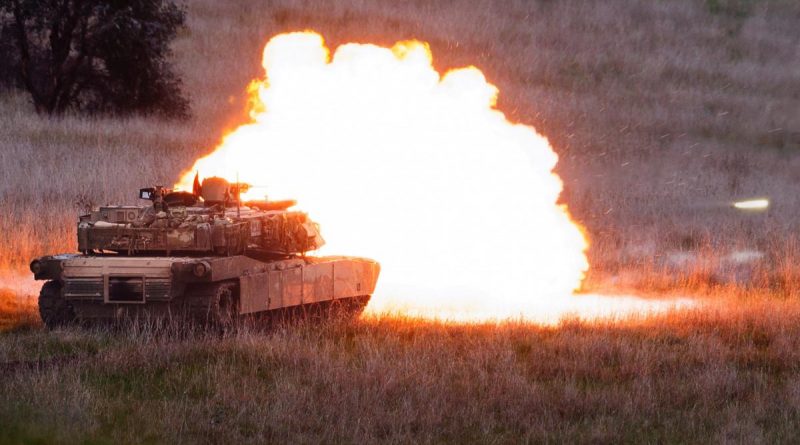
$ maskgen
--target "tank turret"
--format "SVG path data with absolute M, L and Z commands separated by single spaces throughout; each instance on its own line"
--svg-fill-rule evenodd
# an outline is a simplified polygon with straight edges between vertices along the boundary
M 103 206 L 80 218 L 78 225 L 78 250 L 87 254 L 106 251 L 129 255 L 236 255 L 243 254 L 284 255 L 301 254 L 318 249 L 324 244 L 318 226 L 303 212 L 289 210 L 294 201 L 257 201 L 242 203 L 239 195 L 249 187 L 245 184 L 232 184 L 222 178 L 213 177 L 205 179 L 196 193 L 178 192 L 159 186 L 141 189 L 138 197 L 152 202 L 145 206 Z

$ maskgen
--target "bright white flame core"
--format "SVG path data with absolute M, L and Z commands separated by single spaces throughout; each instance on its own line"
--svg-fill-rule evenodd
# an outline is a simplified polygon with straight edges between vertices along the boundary
M 442 76 L 432 67 L 431 55 L 425 43 L 403 41 L 391 48 L 349 43 L 338 48 L 331 60 L 320 35 L 308 32 L 278 35 L 264 49 L 265 80 L 257 84 L 253 120 L 227 135 L 219 147 L 186 171 L 177 186 L 190 190 L 195 170 L 205 177 L 216 175 L 255 184 L 248 197 L 294 198 L 320 223 L 327 243 L 322 253 L 359 255 L 377 259 L 383 267 L 378 289 L 367 309 L 375 312 L 396 311 L 409 315 L 465 320 L 524 316 L 536 320 L 552 319 L 577 308 L 567 301 L 587 270 L 586 241 L 564 207 L 556 204 L 563 183 L 552 171 L 558 159 L 546 140 L 529 126 L 511 123 L 494 107 L 497 91 L 475 67 L 453 70 Z

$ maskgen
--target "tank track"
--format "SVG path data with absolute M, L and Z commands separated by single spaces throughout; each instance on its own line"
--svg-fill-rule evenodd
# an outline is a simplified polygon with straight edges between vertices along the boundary
M 318 321 L 329 319 L 355 319 L 362 313 L 371 298 L 370 294 L 319 303 L 309 304 L 259 313 L 248 316 L 239 316 L 238 311 L 238 284 L 235 280 L 198 285 L 187 288 L 183 296 L 174 302 L 170 312 L 177 314 L 201 325 L 223 331 L 229 331 L 243 321 L 247 320 L 258 325 L 264 322 L 266 326 L 274 322 L 305 320 Z M 39 298 L 39 309 L 43 322 L 50 329 L 78 322 L 74 308 L 62 295 L 62 284 L 57 281 L 48 281 L 43 285 Z M 88 319 L 80 323 L 89 323 Z
M 266 312 L 263 315 L 267 317 L 269 323 L 279 323 L 301 321 L 308 321 L 313 322 L 327 320 L 352 320 L 357 319 L 367 305 L 371 297 L 370 295 L 363 295 L 354 297 L 281 309 L 274 310 Z
M 56 281 L 47 281 L 42 287 L 39 297 L 39 310 L 41 318 L 47 328 L 51 329 L 75 323 L 76 319 L 76 315 L 72 306 L 62 295 L 62 286 L 60 282 Z
M 268 325 L 274 322 L 306 320 L 341 319 L 356 319 L 363 311 L 372 296 L 366 295 L 320 303 L 310 304 L 242 316 L 237 314 L 237 284 L 233 282 L 222 282 L 187 288 L 183 298 L 183 307 L 190 319 L 203 325 L 220 329 L 224 331 L 230 330 L 242 322 L 254 325 L 264 324 Z
M 365 295 L 334 301 L 333 304 L 334 315 L 338 313 L 339 315 L 356 318 L 364 311 L 371 297 L 370 295 Z M 338 302 L 339 308 L 335 307 Z
M 221 282 L 204 285 L 199 285 L 187 289 L 183 298 L 183 308 L 191 319 L 205 325 L 219 327 L 225 329 L 232 327 L 238 318 L 236 309 L 238 304 L 236 297 L 237 284 L 233 282 Z

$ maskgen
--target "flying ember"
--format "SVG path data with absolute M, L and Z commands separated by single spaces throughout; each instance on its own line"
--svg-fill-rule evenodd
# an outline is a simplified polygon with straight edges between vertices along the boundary
M 432 67 L 432 56 L 425 42 L 403 41 L 390 48 L 366 44 L 345 44 L 331 56 L 319 34 L 307 32 L 278 35 L 269 41 L 262 56 L 266 77 L 252 85 L 252 121 L 229 133 L 212 153 L 194 163 L 183 175 L 177 187 L 190 190 L 196 170 L 204 177 L 216 175 L 253 184 L 247 198 L 294 199 L 320 223 L 327 242 L 324 251 L 376 258 L 382 265 L 382 276 L 367 312 L 391 311 L 416 316 L 466 320 L 513 317 L 550 318 L 580 286 L 588 264 L 586 257 L 587 240 L 564 206 L 557 203 L 563 185 L 553 170 L 558 158 L 546 139 L 529 126 L 511 122 L 495 107 L 498 91 L 477 68 L 468 67 L 441 74 Z

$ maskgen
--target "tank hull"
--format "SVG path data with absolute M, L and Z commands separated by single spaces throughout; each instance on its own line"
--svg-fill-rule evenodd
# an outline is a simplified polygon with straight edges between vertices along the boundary
M 66 254 L 39 258 L 32 263 L 36 279 L 49 281 L 47 299 L 62 298 L 78 321 L 107 320 L 135 317 L 163 317 L 188 312 L 197 319 L 212 321 L 247 315 L 341 302 L 363 307 L 375 288 L 380 269 L 378 263 L 368 259 L 352 257 L 295 257 L 277 260 L 262 260 L 243 255 L 198 257 L 143 257 L 139 256 Z

